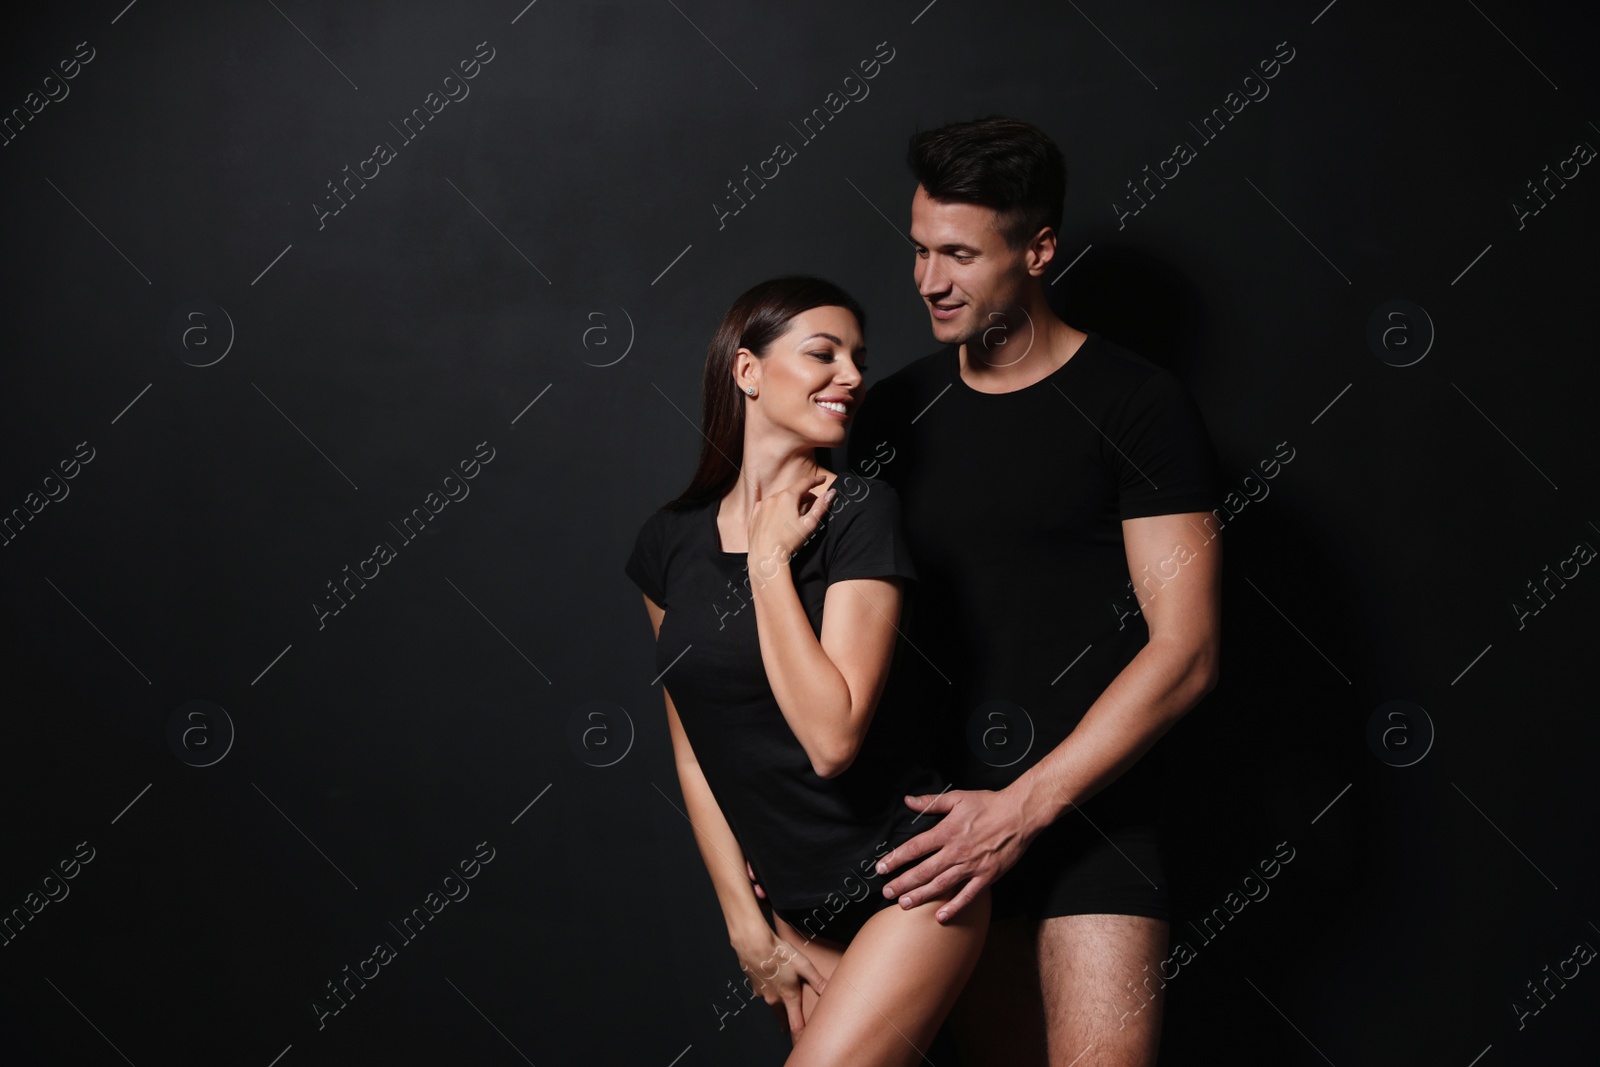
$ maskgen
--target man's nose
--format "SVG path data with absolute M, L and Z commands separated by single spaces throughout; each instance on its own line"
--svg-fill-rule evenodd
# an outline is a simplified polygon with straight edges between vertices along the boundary
M 934 297 L 944 292 L 948 287 L 941 273 L 932 261 L 920 264 L 916 275 L 919 294 L 925 297 Z

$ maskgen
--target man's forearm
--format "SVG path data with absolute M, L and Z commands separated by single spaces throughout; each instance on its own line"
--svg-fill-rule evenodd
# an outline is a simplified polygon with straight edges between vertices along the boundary
M 1093 704 L 1073 731 L 1054 749 L 1005 789 L 1018 795 L 1030 834 L 1039 832 L 1075 805 L 1080 805 L 1121 776 L 1215 685 L 1216 654 L 1202 646 L 1151 641 L 1131 660 Z

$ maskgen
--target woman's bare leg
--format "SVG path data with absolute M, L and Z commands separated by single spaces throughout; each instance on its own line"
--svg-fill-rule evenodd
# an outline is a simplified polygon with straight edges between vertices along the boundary
M 990 894 L 986 887 L 948 924 L 940 924 L 935 917 L 938 903 L 951 899 L 952 893 L 907 911 L 894 904 L 882 909 L 866 922 L 826 978 L 826 984 L 785 1067 L 908 1067 L 920 1061 L 971 973 L 983 948 L 990 918 Z
M 847 948 L 845 943 L 821 936 L 809 938 L 774 912 L 777 934 L 790 945 L 799 949 L 812 962 L 826 982 L 842 958 Z M 802 1005 L 801 1018 L 809 1021 L 820 996 L 808 982 L 801 987 Z M 789 1029 L 787 1008 L 781 1002 L 771 1006 L 781 1028 L 788 1032 L 792 1042 L 797 1042 L 804 1030 L 794 1031 Z

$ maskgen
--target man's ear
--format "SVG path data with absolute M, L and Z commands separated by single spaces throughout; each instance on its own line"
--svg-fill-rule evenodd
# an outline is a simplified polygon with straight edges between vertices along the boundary
M 1025 259 L 1028 271 L 1031 275 L 1038 276 L 1042 275 L 1054 259 L 1057 245 L 1056 234 L 1053 228 L 1047 226 L 1041 228 L 1029 242 Z

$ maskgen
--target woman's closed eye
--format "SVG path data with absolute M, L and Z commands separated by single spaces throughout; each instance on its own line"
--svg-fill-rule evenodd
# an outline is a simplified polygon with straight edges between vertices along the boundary
M 830 362 L 834 361 L 834 354 L 830 352 L 810 352 L 809 355 L 820 360 Z M 856 363 L 857 370 L 864 374 L 868 371 L 868 364 L 864 361 L 860 361 Z

